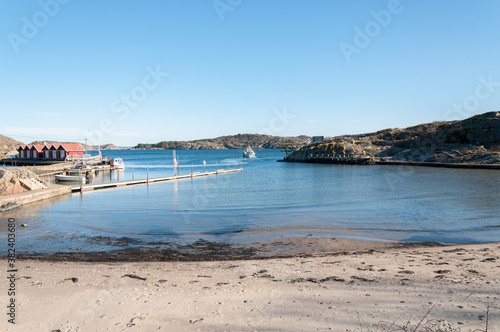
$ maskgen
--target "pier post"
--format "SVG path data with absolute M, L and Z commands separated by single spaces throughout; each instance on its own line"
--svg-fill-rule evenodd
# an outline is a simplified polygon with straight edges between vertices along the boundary
M 134 166 L 132 166 L 132 180 L 134 180 Z
M 79 171 L 79 175 L 80 189 L 80 193 L 82 193 L 82 190 L 83 182 L 81 168 Z
M 147 184 L 149 184 L 149 167 L 147 163 Z
M 191 178 L 193 178 L 193 162 L 191 165 Z
M 216 160 L 216 174 L 218 174 L 218 163 Z

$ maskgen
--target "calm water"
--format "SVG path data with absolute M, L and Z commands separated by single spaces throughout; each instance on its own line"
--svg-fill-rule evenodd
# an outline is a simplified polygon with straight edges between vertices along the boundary
M 203 159 L 207 162 L 207 170 L 215 170 L 216 162 L 220 168 L 243 166 L 243 172 L 231 174 L 88 192 L 54 200 L 50 203 L 36 203 L 0 214 L 2 218 L 15 217 L 19 223 L 27 223 L 29 228 L 18 228 L 18 251 L 23 252 L 51 252 L 65 250 L 104 250 L 123 245 L 120 239 L 124 237 L 139 241 L 136 245 L 155 246 L 160 242 L 187 242 L 199 239 L 237 243 L 244 243 L 274 239 L 284 236 L 320 236 L 403 241 L 432 241 L 462 243 L 500 241 L 500 173 L 496 170 L 444 169 L 439 168 L 375 166 L 323 165 L 275 162 L 283 157 L 283 153 L 275 150 L 256 150 L 258 159 L 241 159 L 242 150 L 202 150 L 198 151 L 178 151 L 181 174 L 190 172 L 192 163 L 195 171 L 203 171 Z M 103 181 L 145 178 L 147 168 L 151 177 L 173 175 L 172 153 L 169 149 L 148 151 L 104 151 L 107 156 L 121 156 L 127 166 L 124 171 L 100 174 L 96 181 Z M 0 246 L 5 246 L 7 241 L 1 241 Z

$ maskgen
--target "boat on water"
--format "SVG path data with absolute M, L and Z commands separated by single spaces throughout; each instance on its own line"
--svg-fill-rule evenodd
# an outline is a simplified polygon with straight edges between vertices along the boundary
M 81 175 L 64 175 L 56 174 L 54 176 L 57 182 L 76 182 L 80 183 L 80 180 L 82 183 L 86 183 L 86 179 L 85 176 Z
M 113 158 L 111 162 L 111 166 L 117 169 L 124 169 L 125 167 L 124 163 L 122 159 L 123 158 Z
M 255 158 L 256 156 L 255 152 L 250 148 L 252 147 L 247 147 L 247 148 L 243 153 L 243 157 L 246 158 Z

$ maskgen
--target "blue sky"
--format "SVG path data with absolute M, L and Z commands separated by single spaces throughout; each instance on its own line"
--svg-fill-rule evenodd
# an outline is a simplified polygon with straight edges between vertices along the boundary
M 310 135 L 332 136 L 368 132 L 391 127 L 404 127 L 426 122 L 459 119 L 500 108 L 500 2 L 495 0 L 473 1 L 392 0 L 388 1 L 278 0 L 94 1 L 64 0 L 14 1 L 0 0 L 0 82 L 2 118 L 0 133 L 28 143 L 36 139 L 82 140 L 87 136 L 92 143 L 113 143 L 124 146 L 168 140 L 186 140 L 241 133 L 267 133 L 281 136 Z

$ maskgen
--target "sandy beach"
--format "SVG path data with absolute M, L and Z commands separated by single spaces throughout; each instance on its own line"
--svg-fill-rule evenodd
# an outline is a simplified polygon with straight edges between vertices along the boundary
M 5 315 L 0 324 L 8 331 L 212 331 L 413 331 L 417 326 L 419 331 L 500 331 L 500 243 L 444 246 L 403 246 L 395 247 L 391 244 L 344 240 L 301 239 L 294 250 L 303 250 L 303 254 L 296 253 L 277 258 L 190 262 L 61 262 L 30 260 L 19 260 L 16 284 L 16 325 L 9 324 Z M 2 275 L 7 275 L 7 263 L 4 259 L 1 265 Z M 8 300 L 6 291 L 2 291 L 1 302 L 5 305 Z M 2 290 L 8 288 L 8 279 L 2 278 Z M 303 249 L 315 245 L 315 251 Z M 321 243 L 323 250 L 316 249 Z

